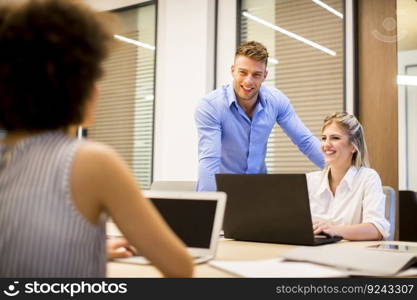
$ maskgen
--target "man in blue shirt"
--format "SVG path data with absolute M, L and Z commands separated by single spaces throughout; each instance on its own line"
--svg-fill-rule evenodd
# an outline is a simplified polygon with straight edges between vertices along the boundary
M 220 87 L 206 96 L 199 105 L 196 111 L 195 116 L 199 139 L 199 177 L 197 191 L 215 191 L 216 187 L 214 173 L 267 173 L 265 160 L 268 138 L 276 121 L 294 144 L 314 163 L 322 169 L 324 165 L 324 160 L 320 148 L 320 143 L 304 125 L 293 109 L 287 97 L 277 89 L 267 87 L 262 85 L 268 73 L 266 67 L 268 56 L 267 50 L 262 44 L 253 41 L 242 44 L 236 51 L 234 64 L 231 68 L 233 79 L 233 84 Z

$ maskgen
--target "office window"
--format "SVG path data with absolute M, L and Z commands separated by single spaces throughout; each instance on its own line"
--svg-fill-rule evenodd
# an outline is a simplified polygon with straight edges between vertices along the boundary
M 122 31 L 116 35 L 118 42 L 117 46 L 112 51 L 110 56 L 104 63 L 105 74 L 100 83 L 100 98 L 97 104 L 95 120 L 88 132 L 89 138 L 105 143 L 114 147 L 128 164 L 136 178 L 145 189 L 150 187 L 152 172 L 154 88 L 155 58 L 155 24 L 156 15 L 155 4 L 151 4 L 116 12 L 122 23 Z
M 417 2 L 410 0 L 397 0 L 397 27 L 393 27 L 392 32 L 397 34 L 398 80 L 398 118 L 399 168 L 399 189 L 417 191 L 417 154 L 415 150 L 417 146 L 417 61 L 417 21 L 415 17 L 417 14 Z M 382 25 L 387 29 L 390 19 L 389 19 Z
M 262 43 L 268 48 L 270 59 L 268 64 L 269 76 L 265 82 L 267 86 L 278 88 L 287 95 L 299 117 L 315 136 L 319 136 L 324 117 L 330 113 L 344 110 L 344 21 L 343 17 L 344 9 L 342 0 L 326 0 L 322 1 L 308 0 L 241 0 L 240 5 L 240 42 L 255 40 Z M 269 173 L 301 173 L 319 169 L 308 160 L 292 143 L 279 127 L 275 126 L 269 140 L 266 161 Z

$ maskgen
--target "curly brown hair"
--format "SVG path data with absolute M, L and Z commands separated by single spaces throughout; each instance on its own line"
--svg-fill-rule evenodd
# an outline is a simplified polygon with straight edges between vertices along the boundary
M 109 14 L 95 12 L 87 6 L 78 1 L 66 0 L 29 0 L 20 5 L 8 5 L 0 8 L 0 127 L 9 130 L 48 130 L 62 128 L 72 125 L 79 124 L 83 121 L 85 103 L 89 97 L 94 84 L 102 74 L 102 62 L 106 56 L 113 36 L 108 23 Z

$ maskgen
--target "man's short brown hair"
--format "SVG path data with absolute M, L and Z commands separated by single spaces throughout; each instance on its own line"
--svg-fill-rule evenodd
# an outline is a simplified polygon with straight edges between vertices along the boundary
M 254 41 L 247 41 L 249 42 L 242 43 L 237 49 L 235 54 L 235 58 L 238 56 L 244 56 L 252 59 L 257 61 L 264 62 L 267 64 L 268 56 L 268 52 L 265 46 L 258 42 Z

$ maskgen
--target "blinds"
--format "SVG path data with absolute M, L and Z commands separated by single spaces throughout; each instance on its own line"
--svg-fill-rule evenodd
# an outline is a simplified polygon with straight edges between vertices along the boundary
M 343 20 L 309 0 L 268 0 L 260 2 L 252 0 L 242 1 L 242 9 L 249 13 L 287 30 L 337 52 L 336 56 L 332 56 L 308 45 L 242 16 L 241 33 L 241 41 L 256 40 L 262 43 L 267 47 L 271 57 L 278 60 L 278 64 L 268 64 L 269 78 L 264 84 L 278 88 L 288 96 L 296 112 L 306 126 L 318 137 L 324 117 L 336 111 L 343 111 L 344 103 L 344 85 Z M 278 126 L 275 126 L 269 140 L 266 161 L 269 173 L 303 173 L 319 169 L 305 157 Z M 343 4 L 341 0 L 327 0 L 324 2 L 343 14 Z
M 100 83 L 101 93 L 96 109 L 95 120 L 88 133 L 89 138 L 105 143 L 113 147 L 123 158 L 127 162 L 135 177 L 145 189 L 150 187 L 152 172 L 153 107 L 154 97 L 154 51 L 124 42 L 120 41 L 104 64 L 105 74 Z M 125 37 L 137 41 L 149 41 L 153 45 L 155 21 L 151 16 L 144 16 L 145 21 L 138 20 L 141 16 L 144 8 L 140 7 L 121 15 L 121 18 L 126 17 L 130 23 L 135 23 L 128 26 L 129 31 L 119 34 Z

